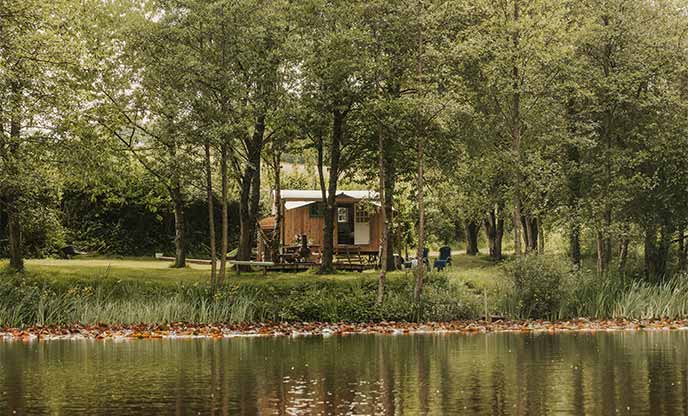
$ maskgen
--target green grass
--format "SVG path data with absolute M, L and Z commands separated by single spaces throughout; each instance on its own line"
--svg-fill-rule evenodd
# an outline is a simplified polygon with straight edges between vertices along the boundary
M 77 258 L 72 260 L 50 259 L 33 259 L 26 262 L 27 273 L 49 280 L 95 280 L 108 279 L 142 281 L 166 284 L 203 284 L 209 281 L 210 265 L 189 264 L 183 269 L 173 269 L 170 262 L 146 258 Z M 446 273 L 450 280 L 465 282 L 474 287 L 481 288 L 493 288 L 503 272 L 485 255 L 471 256 L 460 254 L 453 254 L 454 265 L 446 269 Z M 320 276 L 311 271 L 298 273 L 269 273 L 265 276 L 258 272 L 236 274 L 233 270 L 228 270 L 228 281 L 240 283 L 263 284 L 277 284 L 287 282 L 320 280 L 325 281 L 338 280 L 338 281 L 362 278 L 377 279 L 379 273 L 373 269 L 362 273 L 354 272 L 340 272 L 334 275 Z M 405 276 L 411 272 L 390 272 L 390 278 Z
M 480 254 L 476 256 L 470 256 L 463 254 L 452 254 L 453 265 L 448 270 L 450 279 L 467 283 L 472 287 L 489 290 L 494 289 L 503 277 L 503 271 L 499 264 L 494 262 L 489 256 Z
M 486 258 L 455 255 L 454 265 L 443 273 L 428 272 L 421 311 L 417 310 L 413 300 L 414 273 L 401 271 L 389 273 L 385 302 L 381 307 L 375 304 L 378 271 L 370 270 L 362 273 L 345 272 L 324 276 L 316 274 L 315 270 L 299 273 L 269 273 L 266 277 L 260 272 L 236 274 L 233 270 L 228 272 L 226 284 L 215 293 L 208 287 L 210 265 L 189 264 L 185 269 L 172 269 L 169 262 L 145 258 L 84 258 L 69 260 L 27 260 L 25 273 L 11 275 L 0 270 L 0 325 L 16 326 L 81 323 L 163 323 L 182 321 L 199 323 L 279 321 L 335 321 L 364 322 L 386 320 L 405 321 L 418 319 L 429 320 L 447 320 L 477 317 L 483 311 L 478 294 L 481 288 L 493 288 L 501 270 Z

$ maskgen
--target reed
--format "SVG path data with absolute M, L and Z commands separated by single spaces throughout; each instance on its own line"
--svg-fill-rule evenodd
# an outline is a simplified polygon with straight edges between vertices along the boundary
M 58 281 L 50 279 L 43 279 L 38 275 L 7 275 L 0 276 L 0 326 L 9 327 L 61 324 L 161 324 L 173 322 L 186 322 L 200 324 L 275 321 L 365 322 L 386 320 L 407 321 L 413 318 L 412 281 L 401 278 L 390 279 L 385 301 L 380 307 L 375 303 L 376 283 L 373 279 L 320 280 L 302 279 L 268 285 L 261 283 L 234 283 L 213 290 L 206 284 L 169 284 L 112 279 L 105 275 L 85 280 Z M 472 318 L 479 314 L 478 297 L 463 283 L 451 281 L 445 276 L 430 274 L 423 299 L 424 320 L 446 320 Z

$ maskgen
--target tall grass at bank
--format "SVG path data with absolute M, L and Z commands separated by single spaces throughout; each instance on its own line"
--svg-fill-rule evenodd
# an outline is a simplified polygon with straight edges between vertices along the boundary
M 616 273 L 611 273 L 601 276 L 591 271 L 572 271 L 563 259 L 553 256 L 528 256 L 509 263 L 505 266 L 505 280 L 497 289 L 499 301 L 498 309 L 510 317 L 524 319 L 557 319 L 584 318 L 603 319 L 607 318 L 646 319 L 670 318 L 675 319 L 688 318 L 688 275 L 680 274 L 661 283 L 648 282 L 639 277 L 626 276 Z
M 410 321 L 416 316 L 413 301 L 413 278 L 397 277 L 388 281 L 385 301 L 382 306 L 375 305 L 377 283 L 374 278 L 366 277 L 345 280 L 321 279 L 315 276 L 295 277 L 294 281 L 287 281 L 271 284 L 245 282 L 227 285 L 214 292 L 205 284 L 163 284 L 156 282 L 111 279 L 104 275 L 94 279 L 76 279 L 57 281 L 30 274 L 0 274 L 0 326 L 9 327 L 60 324 L 121 324 L 187 322 L 202 324 L 276 321 L 333 322 Z M 477 317 L 480 309 L 478 297 L 463 282 L 455 282 L 442 275 L 430 274 L 425 287 L 421 319 L 442 321 Z

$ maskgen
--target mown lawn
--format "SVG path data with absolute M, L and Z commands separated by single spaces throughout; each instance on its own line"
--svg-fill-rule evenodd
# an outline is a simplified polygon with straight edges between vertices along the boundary
M 121 258 L 85 257 L 70 260 L 54 259 L 33 259 L 26 262 L 27 273 L 51 280 L 128 280 L 175 284 L 180 283 L 208 283 L 210 265 L 189 264 L 185 269 L 173 269 L 170 262 L 146 258 Z M 476 288 L 492 288 L 501 276 L 501 268 L 497 266 L 485 255 L 469 256 L 462 254 L 453 254 L 454 265 L 445 271 L 450 280 L 464 281 Z M 259 272 L 237 274 L 232 270 L 228 270 L 228 280 L 240 283 L 265 284 L 320 280 L 345 280 L 361 278 L 377 279 L 377 272 L 373 269 L 362 273 L 352 272 L 343 272 L 329 276 L 319 276 L 312 271 L 297 273 L 269 273 L 266 277 Z M 389 278 L 412 278 L 411 272 L 392 272 Z

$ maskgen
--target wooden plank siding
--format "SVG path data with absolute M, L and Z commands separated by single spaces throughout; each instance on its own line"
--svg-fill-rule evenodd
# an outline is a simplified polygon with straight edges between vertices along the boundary
M 284 214 L 282 241 L 282 245 L 294 245 L 298 235 L 307 234 L 310 244 L 321 246 L 324 232 L 324 217 L 310 217 L 310 207 L 306 206 L 289 210 L 285 210 L 283 205 L 282 210 Z M 365 252 L 378 252 L 382 233 L 381 217 L 379 211 L 370 215 L 370 243 L 366 245 L 355 245 Z M 345 198 L 338 198 L 337 204 L 356 204 L 356 200 Z M 335 240 L 335 247 L 338 246 L 337 237 L 337 223 L 335 222 L 334 238 Z

